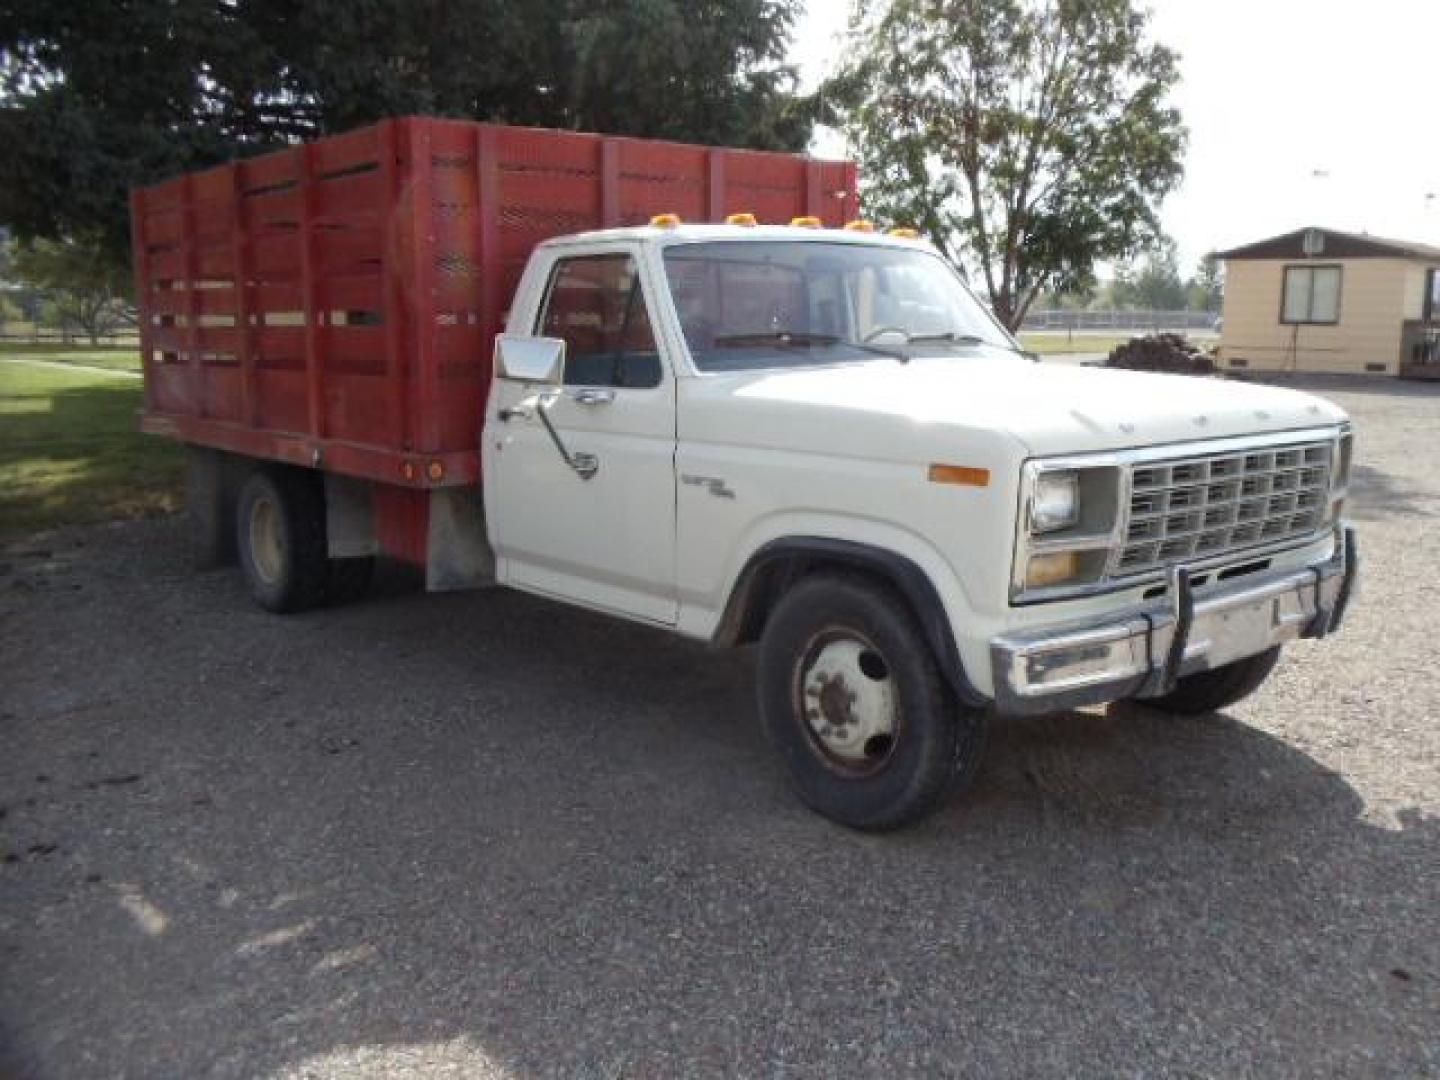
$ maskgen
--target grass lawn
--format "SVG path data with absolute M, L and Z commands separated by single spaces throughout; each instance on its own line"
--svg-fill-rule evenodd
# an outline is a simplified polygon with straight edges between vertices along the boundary
M 30 358 L 51 362 L 135 372 L 141 372 L 141 363 L 139 353 L 136 348 L 129 346 L 105 346 L 95 347 L 49 343 L 0 342 L 0 360 L 11 357 L 20 358 Z
M 138 433 L 138 413 L 143 399 L 140 379 L 11 361 L 11 349 L 0 353 L 0 536 L 9 537 L 60 525 L 145 515 L 177 509 L 181 504 L 182 455 L 178 444 Z M 114 367 L 123 354 L 109 350 L 75 350 L 60 354 L 66 363 Z M 29 354 L 35 359 L 60 359 L 53 351 Z
M 1117 346 L 1129 340 L 1132 335 L 1105 336 L 1099 335 L 1077 334 L 1070 338 L 1063 332 L 1028 332 L 1017 335 L 1024 348 L 1040 354 L 1093 353 L 1107 354 Z M 1144 332 L 1137 331 L 1135 337 Z

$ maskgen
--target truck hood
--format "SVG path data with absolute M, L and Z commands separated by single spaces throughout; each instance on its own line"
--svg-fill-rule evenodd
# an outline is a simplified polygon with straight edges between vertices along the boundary
M 1345 420 L 1346 414 L 1333 403 L 1306 393 L 1250 383 L 1026 361 L 1006 353 L 916 359 L 904 364 L 891 360 L 793 370 L 737 373 L 703 380 L 695 396 L 714 402 L 718 395 L 777 421 L 758 424 L 764 443 L 792 444 L 796 449 L 866 452 L 856 441 L 875 436 L 902 442 L 874 447 L 875 456 L 916 460 L 913 453 L 955 431 L 1008 433 L 1032 456 L 1093 452 L 1324 426 Z

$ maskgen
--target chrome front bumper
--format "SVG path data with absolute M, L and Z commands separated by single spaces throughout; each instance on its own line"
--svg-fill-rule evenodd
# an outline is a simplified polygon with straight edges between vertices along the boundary
M 996 709 L 1005 714 L 1043 713 L 1134 697 L 1155 697 L 1169 692 L 1181 676 L 1227 664 L 1297 638 L 1320 638 L 1338 629 L 1356 579 L 1358 564 L 1354 529 L 1338 529 L 1334 554 L 1326 561 L 1276 576 L 1247 578 L 1230 588 L 1218 588 L 1196 597 L 1185 568 L 1173 569 L 1165 601 L 1088 622 L 1004 634 L 990 642 Z

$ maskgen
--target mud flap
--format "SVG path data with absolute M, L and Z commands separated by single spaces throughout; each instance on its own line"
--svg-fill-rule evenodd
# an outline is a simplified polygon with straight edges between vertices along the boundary
M 478 486 L 433 489 L 430 494 L 426 567 L 426 590 L 434 592 L 484 587 L 495 583 L 495 559 L 487 539 L 483 502 Z

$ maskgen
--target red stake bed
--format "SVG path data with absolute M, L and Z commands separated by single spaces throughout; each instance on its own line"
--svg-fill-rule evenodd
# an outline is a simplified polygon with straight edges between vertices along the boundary
M 132 230 L 145 378 L 144 430 L 233 453 L 313 467 L 411 490 L 475 484 L 479 481 L 479 437 L 494 342 L 531 249 L 546 238 L 597 228 L 644 224 L 656 213 L 672 212 L 689 221 L 719 221 L 732 212 L 753 212 L 761 222 L 785 222 L 804 213 L 835 227 L 858 214 L 855 165 L 787 155 L 417 117 L 390 120 L 352 132 L 186 176 L 132 192 Z M 380 501 L 405 502 L 403 491 L 375 492 Z M 395 538 L 390 550 L 412 546 Z

